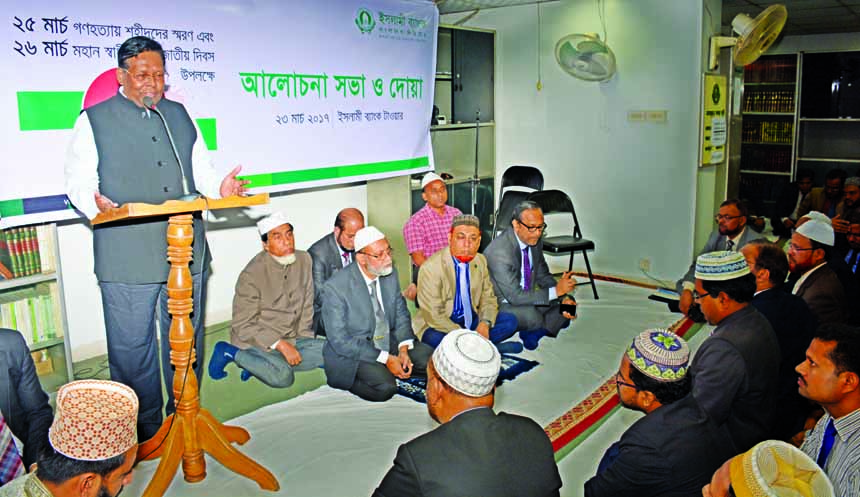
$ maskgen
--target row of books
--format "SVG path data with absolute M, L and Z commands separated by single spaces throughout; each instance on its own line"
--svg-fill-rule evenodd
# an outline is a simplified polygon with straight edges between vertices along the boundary
M 63 336 L 57 320 L 60 314 L 57 287 L 55 282 L 49 282 L 31 287 L 7 292 L 0 295 L 0 324 L 3 328 L 14 329 L 22 333 L 28 346 Z
M 7 279 L 29 276 L 35 274 L 52 272 L 56 270 L 56 263 L 54 249 L 56 243 L 53 225 L 37 225 L 12 228 L 0 230 L 0 275 Z

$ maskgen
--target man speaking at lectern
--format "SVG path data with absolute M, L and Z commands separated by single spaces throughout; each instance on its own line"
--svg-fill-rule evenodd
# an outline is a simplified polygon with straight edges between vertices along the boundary
M 247 182 L 235 178 L 242 166 L 238 166 L 222 179 L 217 176 L 199 130 L 182 105 L 164 98 L 166 70 L 163 48 L 151 38 L 138 36 L 127 39 L 117 51 L 118 67 L 116 74 L 120 89 L 112 98 L 83 110 L 75 124 L 65 163 L 66 193 L 74 205 L 90 219 L 128 202 L 159 204 L 196 191 L 212 199 L 244 193 Z M 157 313 L 161 332 L 161 363 L 168 394 L 167 414 L 174 412 L 173 371 L 169 361 L 169 330 L 171 318 L 167 311 L 167 279 L 170 266 L 166 259 L 166 217 L 156 217 L 107 224 L 93 228 L 95 270 L 102 296 L 111 378 L 131 386 L 140 400 L 138 431 L 140 441 L 153 437 L 162 423 L 162 390 L 158 367 L 155 321 Z M 189 266 L 193 279 L 193 311 L 190 317 L 194 328 L 197 359 L 194 370 L 199 380 L 203 360 L 202 321 L 207 271 L 210 257 L 199 212 L 194 219 L 193 259 Z

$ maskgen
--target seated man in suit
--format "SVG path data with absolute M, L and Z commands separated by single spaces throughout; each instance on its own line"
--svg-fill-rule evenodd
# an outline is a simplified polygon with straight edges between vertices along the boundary
M 728 434 L 708 417 L 691 394 L 691 380 L 688 374 L 689 348 L 683 339 L 666 329 L 650 329 L 639 334 L 622 357 L 620 367 L 616 377 L 616 385 L 621 405 L 646 414 L 630 426 L 620 439 L 607 450 L 595 476 L 585 483 L 585 497 L 626 495 L 647 496 L 694 495 L 709 481 L 712 473 L 727 458 L 736 453 Z
M 754 296 L 756 284 L 744 257 L 738 252 L 714 252 L 698 256 L 695 273 L 696 280 L 695 297 L 708 323 L 716 327 L 701 345 L 693 359 L 690 369 L 693 385 L 693 394 L 700 405 L 714 421 L 721 425 L 726 425 L 737 450 L 745 451 L 769 436 L 773 427 L 780 361 L 779 345 L 770 323 L 750 304 Z
M 721 204 L 715 219 L 718 224 L 718 229 L 712 232 L 700 254 L 724 250 L 736 252 L 749 242 L 760 237 L 759 233 L 747 227 L 747 221 L 748 211 L 746 205 L 738 199 L 727 199 Z M 693 293 L 695 286 L 695 279 L 694 275 L 696 262 L 694 258 L 687 272 L 676 284 L 676 290 L 680 296 L 679 306 L 682 313 L 688 314 L 693 303 Z
M 834 245 L 836 253 L 843 257 L 848 251 L 847 234 L 850 224 L 849 218 L 860 215 L 860 177 L 854 176 L 846 179 L 844 184 L 842 201 L 836 206 L 836 214 L 831 222 L 835 235 L 835 241 Z
M 495 385 L 501 363 L 500 354 L 490 342 L 473 331 L 457 330 L 448 333 L 435 350 L 429 364 L 426 394 L 428 412 L 441 426 L 400 446 L 391 468 L 373 493 L 374 497 L 399 496 L 453 497 L 462 496 L 527 497 L 558 496 L 562 483 L 554 458 L 551 443 L 542 428 L 529 418 L 493 411 Z
M 22 458 L 25 470 L 31 466 L 48 443 L 48 431 L 52 421 L 53 415 L 48 396 L 43 390 L 38 379 L 30 352 L 22 335 L 16 330 L 0 328 L 0 411 L 11 431 L 24 444 Z
M 849 218 L 849 228 L 846 234 L 849 249 L 844 258 L 850 272 L 854 275 L 860 285 L 860 213 Z
M 763 241 L 755 241 L 744 246 L 741 250 L 756 281 L 756 292 L 751 304 L 770 322 L 779 343 L 780 357 L 778 390 L 776 402 L 776 409 L 779 415 L 775 418 L 771 437 L 782 440 L 788 440 L 802 430 L 805 421 L 810 411 L 810 404 L 797 391 L 797 376 L 794 370 L 795 366 L 804 360 L 806 349 L 817 326 L 817 320 L 803 299 L 784 290 L 784 284 L 788 271 L 788 262 L 785 252 L 777 245 Z
M 557 282 L 550 272 L 543 253 L 541 238 L 546 227 L 542 210 L 536 202 L 524 201 L 515 207 L 511 227 L 493 240 L 484 252 L 489 266 L 490 275 L 499 303 L 499 310 L 515 315 L 519 323 L 520 337 L 526 349 L 534 350 L 543 336 L 556 337 L 560 330 L 568 326 L 573 316 L 567 312 L 561 313 L 559 303 L 575 304 L 574 299 L 567 294 L 572 292 L 576 284 L 571 272 L 564 273 Z
M 798 211 L 798 216 L 803 216 L 808 213 L 814 211 L 822 212 L 830 218 L 833 218 L 836 214 L 836 208 L 842 199 L 844 183 L 848 174 L 842 169 L 837 168 L 828 171 L 825 177 L 825 186 L 813 188 L 809 195 L 807 195 Z
M 860 329 L 846 325 L 831 324 L 819 326 L 806 352 L 806 360 L 795 368 L 801 377 L 798 382 L 800 394 L 821 406 L 825 412 L 803 442 L 801 449 L 821 466 L 830 478 L 839 497 L 860 497 L 860 397 Z
M 707 497 L 752 496 L 835 497 L 834 489 L 827 476 L 814 460 L 795 447 L 785 442 L 774 440 L 768 440 L 758 444 L 753 448 L 726 461 L 714 474 L 709 484 L 702 489 L 702 496 Z
M 81 380 L 62 385 L 57 394 L 57 410 L 49 431 L 49 442 L 38 456 L 38 466 L 35 471 L 19 477 L 0 488 L 0 497 L 117 497 L 126 485 L 131 484 L 138 447 L 136 428 L 139 405 L 138 398 L 132 389 L 121 383 L 101 380 Z
M 798 212 L 803 201 L 812 189 L 814 181 L 814 174 L 812 170 L 808 168 L 800 168 L 797 173 L 795 182 L 787 184 L 785 188 L 781 191 L 776 203 L 771 221 L 774 234 L 783 238 L 790 238 L 791 232 L 800 216 Z
M 325 330 L 322 322 L 321 301 L 321 291 L 323 285 L 334 273 L 350 264 L 354 259 L 354 239 L 356 234 L 365 224 L 364 217 L 360 210 L 353 208 L 345 208 L 337 214 L 334 225 L 333 233 L 327 234 L 310 246 L 308 250 L 312 260 L 314 292 L 314 319 L 313 328 L 317 336 L 325 336 Z
M 828 263 L 834 241 L 834 232 L 830 223 L 816 216 L 801 224 L 792 236 L 788 252 L 790 273 L 797 278 L 791 289 L 792 293 L 803 298 L 820 324 L 845 322 L 847 317 L 845 290 L 837 275 Z
M 259 221 L 258 226 L 263 248 L 243 269 L 236 284 L 234 296 L 230 343 L 221 341 L 216 344 L 208 367 L 209 375 L 216 380 L 226 377 L 225 366 L 234 361 L 242 370 L 241 378 L 247 381 L 252 375 L 270 387 L 287 388 L 293 384 L 295 371 L 312 370 L 322 365 L 322 351 L 324 340 L 315 338 L 312 328 L 314 290 L 311 273 L 311 258 L 305 251 L 296 251 L 293 228 L 282 212 L 277 212 Z
M 515 342 L 502 343 L 517 332 L 517 318 L 512 314 L 498 311 L 498 302 L 491 283 L 485 257 L 477 252 L 482 238 L 478 218 L 472 215 L 459 215 L 453 218 L 451 231 L 448 236 L 449 246 L 438 251 L 424 262 L 420 268 L 418 282 L 418 301 L 420 306 L 413 320 L 413 328 L 425 343 L 435 348 L 447 332 L 462 328 L 474 330 L 497 345 L 502 352 L 515 353 L 522 351 L 522 345 Z
M 364 399 L 372 401 L 386 401 L 397 392 L 396 378 L 424 377 L 432 348 L 417 341 L 412 329 L 410 315 L 399 287 L 397 271 L 393 267 L 389 242 L 377 228 L 369 226 L 358 231 L 355 238 L 355 262 L 335 274 L 324 284 L 322 294 L 322 309 L 327 338 L 323 351 L 327 381 L 330 387 L 347 390 Z

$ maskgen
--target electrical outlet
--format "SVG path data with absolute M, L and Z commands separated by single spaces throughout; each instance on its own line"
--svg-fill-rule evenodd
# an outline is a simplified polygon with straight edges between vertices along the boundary
M 641 258 L 639 261 L 639 269 L 645 272 L 649 272 L 651 268 L 651 262 L 650 258 L 645 257 L 647 258 Z

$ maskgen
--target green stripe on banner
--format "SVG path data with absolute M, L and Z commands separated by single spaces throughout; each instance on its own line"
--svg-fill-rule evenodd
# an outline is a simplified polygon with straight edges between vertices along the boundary
M 577 447 L 582 443 L 598 429 L 613 415 L 621 408 L 620 404 L 614 407 L 608 412 L 583 432 L 554 454 L 554 458 L 557 463 L 572 452 Z
M 45 92 L 23 91 L 17 93 L 19 125 L 21 131 L 72 129 L 81 109 L 84 92 Z
M 424 167 L 429 165 L 429 156 L 393 161 L 337 166 L 313 169 L 242 176 L 240 178 L 251 182 L 248 186 L 253 188 L 330 179 L 383 173 Z
M 208 150 L 217 150 L 217 139 L 216 118 L 198 118 L 196 121 L 205 142 L 207 146 Z
M 23 199 L 16 199 L 10 200 L 0 201 L 0 218 L 5 217 L 9 217 L 16 216 L 24 214 L 24 208 Z

